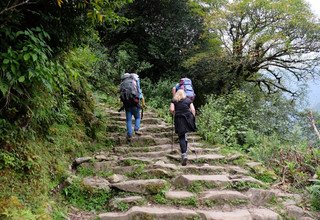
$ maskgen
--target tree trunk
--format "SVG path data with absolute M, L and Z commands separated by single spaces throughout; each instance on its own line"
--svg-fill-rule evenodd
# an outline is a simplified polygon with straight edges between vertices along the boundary
M 308 117 L 315 132 L 319 140 L 320 140 L 320 135 L 319 131 L 316 126 L 316 125 L 313 115 L 312 111 L 309 111 L 308 113 Z

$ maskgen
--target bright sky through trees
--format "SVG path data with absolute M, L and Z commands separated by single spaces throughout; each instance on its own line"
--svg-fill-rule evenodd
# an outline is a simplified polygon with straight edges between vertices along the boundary
M 309 83 L 310 89 L 308 96 L 310 103 L 311 107 L 316 107 L 317 105 L 318 109 L 316 110 L 320 110 L 319 108 L 320 104 L 320 79 L 318 76 L 318 78 L 315 82 L 311 82 Z M 318 0 L 306 0 L 310 5 L 312 10 L 319 18 L 320 20 L 320 1 Z

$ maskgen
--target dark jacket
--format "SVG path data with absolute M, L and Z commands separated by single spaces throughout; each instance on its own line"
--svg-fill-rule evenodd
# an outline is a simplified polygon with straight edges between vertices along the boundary
M 189 99 L 187 98 L 177 102 L 173 101 L 173 103 L 175 107 L 175 131 L 178 135 L 182 135 L 188 132 L 192 132 L 196 131 L 195 117 L 194 116 L 190 110 L 190 104 L 193 102 Z

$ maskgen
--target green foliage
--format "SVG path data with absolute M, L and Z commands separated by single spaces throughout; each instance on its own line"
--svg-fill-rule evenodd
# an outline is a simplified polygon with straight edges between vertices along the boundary
M 205 190 L 205 189 L 209 189 L 216 188 L 216 185 L 212 183 L 209 183 L 205 181 L 195 181 L 187 187 L 187 190 L 194 193 L 198 193 Z
M 126 6 L 122 11 L 124 16 L 134 21 L 128 25 L 108 32 L 101 32 L 102 36 L 108 48 L 113 49 L 112 57 L 118 56 L 119 51 L 123 51 L 124 47 L 127 53 L 132 57 L 137 57 L 132 64 L 136 63 L 135 60 L 139 63 L 144 64 L 148 67 L 141 71 L 141 78 L 149 77 L 154 83 L 161 78 L 171 77 L 173 74 L 180 77 L 182 70 L 181 65 L 183 61 L 198 42 L 203 27 L 201 18 L 197 14 L 192 11 L 188 0 L 182 0 L 178 1 L 172 0 L 147 1 L 139 0 L 135 0 L 132 4 Z M 139 69 L 134 65 L 129 65 L 136 70 Z
M 172 122 L 171 115 L 169 111 L 170 101 L 171 103 L 172 97 L 172 89 L 175 84 L 173 80 L 168 79 L 162 80 L 158 80 L 160 81 L 153 83 L 149 78 L 145 78 L 141 80 L 141 86 L 143 90 L 146 102 L 146 107 L 148 108 L 150 107 L 154 109 L 159 115 L 162 118 L 167 122 L 171 124 Z
M 319 201 L 320 195 L 320 180 L 316 180 L 316 181 L 313 186 L 308 187 L 308 190 L 311 196 L 311 204 L 314 210 L 320 211 L 320 199 Z
M 251 188 L 260 188 L 265 189 L 267 188 L 266 185 L 262 185 L 257 183 L 245 181 L 237 181 L 239 182 L 234 182 L 227 187 L 230 188 L 240 191 L 245 191 Z
M 34 121 L 42 124 L 42 130 L 45 130 L 55 117 L 52 110 L 61 103 L 59 99 L 51 95 L 58 93 L 65 88 L 61 80 L 65 80 L 65 75 L 60 65 L 50 60 L 51 48 L 47 45 L 45 40 L 49 38 L 48 34 L 40 28 L 30 29 L 30 30 L 14 32 L 6 32 L 6 39 L 10 39 L 10 41 L 15 42 L 14 46 L 8 46 L 0 55 L 2 61 L 0 74 L 1 78 L 0 85 L 1 88 L 0 101 L 3 107 L 0 112 L 0 117 L 16 123 L 17 126 L 25 127 Z M 47 100 L 43 102 L 45 95 Z
M 288 128 L 295 125 L 296 112 L 295 105 L 279 95 L 280 94 L 271 95 L 267 97 L 262 95 L 256 88 L 248 87 L 244 91 L 236 90 L 224 96 L 208 96 L 208 102 L 201 109 L 201 114 L 198 118 L 199 131 L 210 143 L 219 143 L 236 146 L 237 144 L 242 145 L 242 149 L 250 149 L 251 147 L 259 145 L 259 139 L 261 135 L 271 135 L 274 133 L 281 135 L 283 140 L 289 139 L 293 140 L 294 136 L 294 131 Z
M 299 188 L 304 186 L 308 184 L 308 179 L 312 177 L 316 173 L 319 168 L 319 156 L 320 152 L 319 149 L 309 147 L 302 143 L 297 143 L 297 145 L 281 143 L 276 136 L 262 138 L 259 146 L 250 149 L 250 155 L 257 160 L 262 161 L 265 165 L 274 170 L 277 175 L 285 178 L 286 182 L 294 186 Z
M 63 189 L 63 193 L 67 201 L 71 204 L 82 209 L 93 211 L 91 210 L 96 210 L 98 211 L 103 209 L 111 197 L 111 193 L 108 192 L 102 189 L 90 189 L 83 186 L 80 181 L 75 181 L 73 184 Z
M 145 164 L 139 164 L 133 165 L 135 164 L 133 163 L 129 163 L 128 166 L 132 166 L 134 165 L 134 170 L 132 172 L 126 173 L 127 176 L 132 178 L 136 178 L 141 176 L 145 171 L 146 164 L 145 166 Z
M 24 208 L 20 200 L 16 197 L 9 197 L 11 198 L 7 198 L 4 200 L 0 200 L 0 218 L 4 220 L 16 220 L 23 219 L 28 220 L 39 219 L 41 215 L 37 215 L 33 214 L 31 210 L 29 209 Z M 43 218 L 46 216 L 42 216 Z

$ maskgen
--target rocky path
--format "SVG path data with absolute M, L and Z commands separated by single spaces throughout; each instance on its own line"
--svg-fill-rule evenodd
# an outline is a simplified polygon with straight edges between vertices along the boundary
M 268 220 L 287 219 L 310 220 L 315 218 L 298 206 L 302 199 L 299 195 L 285 193 L 278 190 L 270 189 L 267 184 L 253 177 L 251 168 L 260 164 L 254 163 L 248 163 L 241 168 L 235 161 L 241 159 L 241 155 L 223 155 L 219 153 L 221 148 L 204 143 L 198 135 L 192 134 L 188 135 L 189 145 L 189 160 L 187 166 L 180 166 L 180 156 L 178 143 L 172 144 L 172 127 L 164 122 L 151 112 L 145 113 L 141 125 L 142 137 L 134 136 L 131 145 L 127 144 L 125 138 L 125 118 L 124 113 L 108 110 L 112 122 L 108 128 L 110 139 L 114 144 L 112 151 L 104 152 L 99 152 L 94 155 L 76 159 L 73 164 L 76 176 L 79 169 L 92 169 L 96 175 L 90 175 L 82 178 L 82 184 L 87 187 L 103 189 L 108 193 L 112 192 L 112 197 L 105 206 L 105 211 L 95 212 L 83 212 L 76 209 L 69 214 L 69 219 L 129 220 L 129 219 L 142 220 L 156 219 L 167 220 L 198 220 L 202 219 L 211 220 Z M 176 143 L 176 134 L 174 139 Z M 97 175 L 102 173 L 106 175 Z

